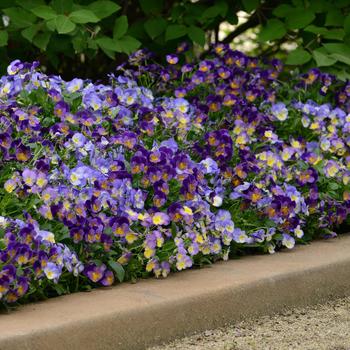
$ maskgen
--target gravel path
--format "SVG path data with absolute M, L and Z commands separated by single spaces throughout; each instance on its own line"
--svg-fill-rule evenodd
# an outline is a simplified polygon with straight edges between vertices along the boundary
M 238 324 L 215 330 L 203 332 L 193 336 L 178 340 L 170 344 L 153 348 L 148 350 L 246 350 L 319 350 L 350 350 L 350 297 L 331 301 L 325 304 L 303 309 L 294 309 L 283 313 L 272 316 L 265 316 L 254 320 L 244 321 Z

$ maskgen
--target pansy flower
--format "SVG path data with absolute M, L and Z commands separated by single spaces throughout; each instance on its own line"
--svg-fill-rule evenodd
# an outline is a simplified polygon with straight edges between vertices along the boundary
M 174 64 L 178 63 L 179 59 L 177 55 L 172 54 L 168 54 L 167 56 L 166 54 L 166 61 L 170 64 Z

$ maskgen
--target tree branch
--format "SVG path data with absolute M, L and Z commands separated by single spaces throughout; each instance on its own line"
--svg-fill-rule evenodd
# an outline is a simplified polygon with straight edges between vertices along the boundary
M 255 11 L 249 18 L 248 21 L 238 26 L 237 28 L 221 41 L 221 43 L 228 44 L 232 42 L 232 40 L 249 29 L 261 24 L 265 23 L 271 15 L 274 8 L 279 4 L 280 0 L 272 0 L 268 1 L 258 8 Z
M 233 39 L 243 33 L 248 29 L 252 28 L 259 24 L 259 17 L 257 14 L 257 12 L 254 12 L 248 20 L 248 21 L 244 23 L 239 26 L 232 32 L 220 42 L 226 44 L 230 43 Z

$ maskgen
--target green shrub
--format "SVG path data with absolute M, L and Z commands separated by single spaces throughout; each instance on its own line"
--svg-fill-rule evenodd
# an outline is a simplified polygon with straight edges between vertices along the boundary
M 1 68 L 3 72 L 8 62 L 19 57 L 26 60 L 39 60 L 51 71 L 59 72 L 67 77 L 79 76 L 100 77 L 124 60 L 125 56 L 141 47 L 146 47 L 160 55 L 175 49 L 180 42 L 187 41 L 195 44 L 195 53 L 201 53 L 211 43 L 219 41 L 220 24 L 226 22 L 235 26 L 221 42 L 228 43 L 252 30 L 258 34 L 254 40 L 256 49 L 251 53 L 286 58 L 287 65 L 308 67 L 313 66 L 322 67 L 345 78 L 349 77 L 346 69 L 350 62 L 350 27 L 349 0 L 315 0 L 307 1 L 295 0 L 275 1 L 243 0 L 239 1 L 217 0 L 201 0 L 197 1 L 181 0 L 131 0 L 127 1 L 91 0 L 3 0 L 0 4 L 3 22 L 0 31 L 0 56 L 3 62 Z M 238 25 L 238 12 L 244 10 L 247 14 L 247 22 Z M 284 43 L 292 43 L 298 47 L 289 54 L 285 49 Z

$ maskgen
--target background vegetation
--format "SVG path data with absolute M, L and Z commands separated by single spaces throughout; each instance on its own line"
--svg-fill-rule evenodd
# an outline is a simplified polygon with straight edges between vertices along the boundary
M 159 56 L 174 51 L 179 43 L 187 41 L 193 44 L 187 55 L 198 55 L 207 50 L 210 44 L 222 42 L 240 48 L 240 42 L 250 42 L 243 48 L 249 53 L 282 58 L 290 66 L 300 66 L 301 71 L 315 65 L 336 74 L 343 79 L 350 78 L 349 66 L 350 62 L 350 0 L 239 0 L 120 0 L 114 1 L 102 0 L 98 1 L 88 0 L 1 0 L 0 5 L 2 20 L 0 27 L 0 53 L 2 74 L 9 61 L 19 58 L 25 60 L 40 60 L 49 72 L 58 72 L 66 78 L 77 76 L 95 78 L 100 78 L 110 71 L 129 54 L 140 47 L 147 47 Z

